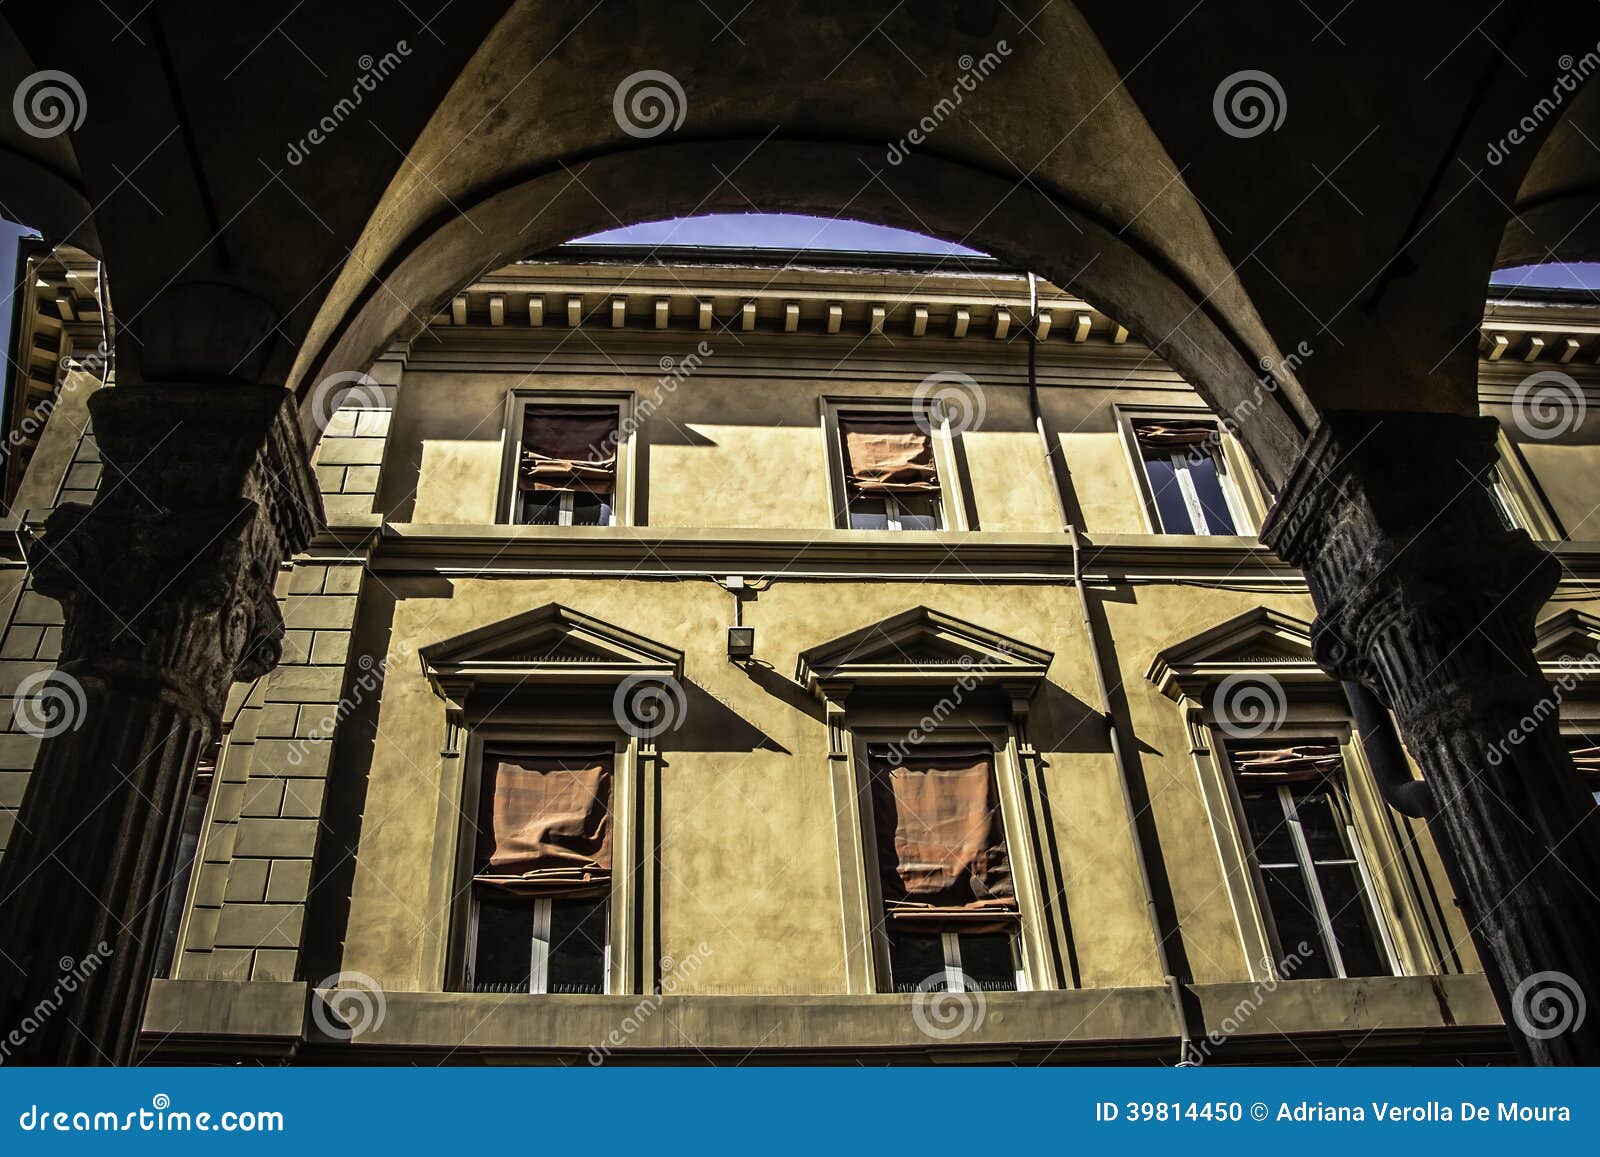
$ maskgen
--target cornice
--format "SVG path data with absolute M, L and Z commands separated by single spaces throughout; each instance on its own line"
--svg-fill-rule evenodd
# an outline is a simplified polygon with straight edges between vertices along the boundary
M 795 578 L 917 580 L 933 576 L 945 581 L 1071 583 L 1073 561 L 1066 535 L 975 532 L 877 534 L 840 530 L 793 531 L 725 529 L 543 527 L 494 525 L 434 525 L 387 523 L 374 549 L 371 566 L 380 573 L 434 573 L 489 577 L 514 577 L 546 574 L 665 578 L 735 574 L 791 576 Z M 1303 587 L 1299 575 L 1251 538 L 1202 539 L 1186 536 L 1108 535 L 1084 541 L 1083 562 L 1090 581 L 1184 580 L 1244 584 L 1268 581 L 1291 590 Z
M 370 567 L 381 574 L 438 574 L 482 578 L 570 577 L 702 578 L 736 574 L 822 580 L 983 582 L 1071 584 L 1073 552 L 1064 534 L 995 532 L 879 533 L 839 530 L 769 530 L 728 528 L 578 527 L 385 523 L 371 543 Z M 1080 538 L 1085 581 L 1092 585 L 1165 582 L 1305 592 L 1303 575 L 1251 537 L 1107 534 Z M 1563 563 L 1563 584 L 1587 587 L 1600 581 L 1600 543 L 1540 543 Z M 334 526 L 328 536 L 343 534 L 346 528 Z
M 1032 308 L 1024 275 L 979 261 L 943 260 L 928 268 L 893 268 L 890 256 L 877 268 L 841 260 L 833 269 L 821 264 L 789 264 L 708 253 L 698 260 L 652 261 L 620 254 L 612 260 L 586 252 L 576 259 L 517 263 L 489 274 L 454 295 L 429 322 L 440 330 L 508 329 L 663 330 L 826 335 L 859 339 L 862 335 L 1002 341 L 1027 329 Z M 1482 366 L 1540 363 L 1593 373 L 1600 364 L 1600 296 L 1589 302 L 1554 296 L 1548 299 L 1493 299 L 1487 302 L 1477 342 Z M 1038 281 L 1039 339 L 1048 348 L 1052 343 L 1123 345 L 1130 332 L 1118 321 L 1054 284 Z

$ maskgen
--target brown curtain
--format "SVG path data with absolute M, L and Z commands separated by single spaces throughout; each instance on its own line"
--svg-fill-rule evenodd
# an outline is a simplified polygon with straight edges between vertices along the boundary
M 1241 784 L 1248 786 L 1262 786 L 1283 783 L 1304 782 L 1341 771 L 1343 763 L 1339 748 L 1332 744 L 1306 744 L 1290 747 L 1267 749 L 1230 749 L 1232 766 Z
M 867 494 L 914 493 L 937 493 L 939 489 L 930 435 L 910 420 L 863 418 L 840 419 L 840 428 L 848 480 L 856 493 Z
M 882 889 L 891 927 L 904 932 L 997 931 L 1010 927 L 1019 916 L 996 792 L 992 750 L 979 747 L 925 749 L 896 759 L 889 749 L 874 748 L 870 753 L 873 801 Z
M 1155 448 L 1169 448 L 1216 443 L 1218 436 L 1218 429 L 1215 423 L 1207 421 L 1173 420 L 1136 423 L 1134 428 L 1137 439 L 1141 446 Z
M 609 496 L 615 487 L 617 410 L 610 407 L 580 407 L 528 406 L 525 411 L 518 481 L 521 491 L 578 491 Z
M 492 748 L 485 752 L 480 801 L 475 883 L 504 891 L 531 896 L 576 896 L 601 894 L 608 887 L 612 871 L 610 810 L 614 757 L 610 749 L 529 752 Z

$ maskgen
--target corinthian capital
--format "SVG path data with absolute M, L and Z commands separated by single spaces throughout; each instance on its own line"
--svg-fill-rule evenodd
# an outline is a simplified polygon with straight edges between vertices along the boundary
M 1559 565 L 1523 531 L 1505 528 L 1492 505 L 1487 484 L 1496 456 L 1496 423 L 1490 418 L 1436 414 L 1345 412 L 1327 412 L 1262 531 L 1262 539 L 1287 561 L 1304 569 L 1320 601 L 1313 642 L 1319 663 L 1335 673 L 1370 685 L 1398 711 L 1442 727 L 1503 702 L 1521 704 L 1540 677 L 1530 652 L 1535 616 L 1554 589 Z
M 292 396 L 277 387 L 135 385 L 102 390 L 89 402 L 105 468 L 100 491 L 93 505 L 69 504 L 54 511 L 28 551 L 35 584 L 41 592 L 64 603 L 63 667 L 83 678 L 133 682 L 177 696 L 195 710 L 214 717 L 233 679 L 255 677 L 276 665 L 284 627 L 272 590 L 278 564 L 305 546 L 322 516 Z

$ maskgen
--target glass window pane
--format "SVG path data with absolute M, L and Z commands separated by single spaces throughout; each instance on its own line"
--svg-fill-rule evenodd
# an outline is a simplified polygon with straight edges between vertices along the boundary
M 890 990 L 897 992 L 913 992 L 925 981 L 936 977 L 938 990 L 944 990 L 945 968 L 941 937 L 937 935 L 923 936 L 891 935 L 889 939 L 891 976 Z
M 1392 971 L 1375 930 L 1363 883 L 1356 865 L 1320 865 L 1316 871 L 1334 935 L 1348 977 L 1390 975 Z
M 198 782 L 187 798 L 183 815 L 178 852 L 165 895 L 155 969 L 155 976 L 170 977 L 177 950 L 177 941 L 191 880 L 208 798 L 210 781 Z
M 553 901 L 551 907 L 551 934 L 547 992 L 552 993 L 603 993 L 605 989 L 605 957 L 608 903 L 604 898 L 593 900 Z
M 1509 530 L 1518 529 L 1516 518 L 1512 511 L 1508 496 L 1503 483 L 1496 470 L 1483 480 L 1497 516 L 1504 527 Z
M 1280 970 L 1285 977 L 1292 979 L 1327 978 L 1334 974 L 1325 951 L 1313 905 L 1300 870 L 1296 868 L 1264 869 L 1263 876 L 1269 905 L 1277 931 L 1280 953 Z M 1283 961 L 1292 953 L 1300 959 L 1291 965 Z
M 1212 453 L 1201 454 L 1197 452 L 1187 457 L 1190 478 L 1199 499 L 1210 533 L 1232 535 L 1237 533 L 1235 522 L 1229 509 L 1220 478 L 1217 461 Z
M 929 531 L 938 529 L 937 499 L 931 495 L 903 496 L 896 497 L 900 508 L 901 529 L 912 531 Z
M 1348 843 L 1346 825 L 1330 799 L 1329 789 L 1324 786 L 1305 790 L 1295 790 L 1295 808 L 1308 849 L 1314 861 L 1338 861 L 1353 859 L 1353 852 Z
M 1196 531 L 1177 480 L 1174 466 L 1169 455 L 1158 448 L 1144 454 L 1144 463 L 1157 509 L 1161 531 L 1165 533 L 1192 534 Z
M 533 900 L 493 897 L 485 895 L 479 898 L 474 967 L 469 980 L 470 990 L 477 992 L 528 992 L 530 980 Z
M 869 529 L 880 530 L 887 529 L 888 525 L 885 503 L 883 499 L 857 495 L 850 502 L 850 529 Z
M 573 496 L 573 506 L 572 525 L 583 526 L 611 526 L 611 495 L 599 496 L 576 491 Z
M 1258 863 L 1262 865 L 1295 865 L 1296 857 L 1291 833 L 1275 788 L 1268 788 L 1263 790 L 1241 792 L 1241 801 Z
M 522 499 L 520 523 L 530 525 L 555 525 L 559 522 L 560 492 L 556 491 L 525 492 Z
M 963 935 L 959 937 L 961 967 L 968 988 L 990 991 L 1016 990 L 1016 967 L 1013 951 L 1013 938 L 1009 933 L 982 935 Z

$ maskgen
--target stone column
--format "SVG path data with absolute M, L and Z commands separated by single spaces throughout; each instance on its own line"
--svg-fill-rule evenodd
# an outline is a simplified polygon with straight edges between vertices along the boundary
M 1440 806 L 1434 831 L 1448 841 L 1460 867 L 1478 953 L 1504 977 L 1508 1001 L 1502 1011 L 1515 1044 L 1526 1059 L 1543 1064 L 1600 1064 L 1600 825 L 1558 733 L 1560 696 L 1543 677 L 1532 654 L 1533 623 L 1558 581 L 1559 563 L 1521 531 L 1506 530 L 1493 510 L 1485 481 L 1496 457 L 1494 419 L 1436 414 L 1327 412 L 1267 521 L 1261 536 L 1283 559 L 1306 570 L 1320 605 L 1313 636 L 1316 659 L 1332 675 L 1366 684 L 1393 710 L 1404 739 Z
M 229 685 L 272 669 L 281 653 L 284 625 L 272 588 L 279 564 L 306 544 L 322 515 L 294 402 L 285 390 L 271 386 L 130 385 L 102 391 L 89 403 L 106 473 L 93 505 L 64 504 L 51 515 L 29 552 L 35 587 L 62 604 L 65 622 L 59 668 L 33 690 L 34 725 L 46 736 L 0 871 L 0 1034 L 21 1027 L 6 1059 L 12 1063 L 127 1063 L 133 1056 L 184 799 L 197 758 L 216 733 Z

